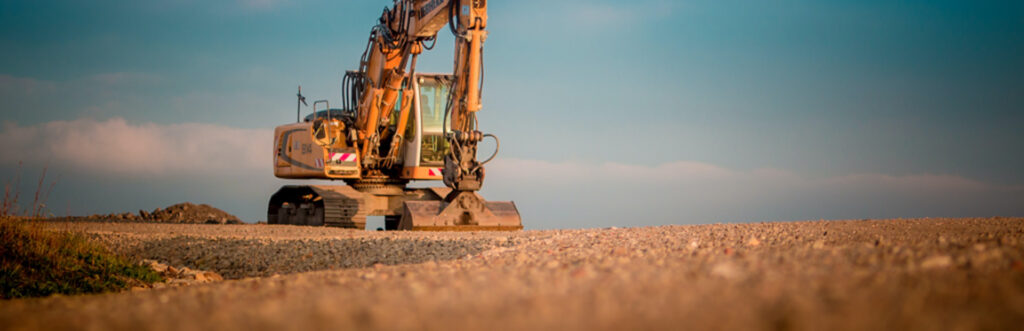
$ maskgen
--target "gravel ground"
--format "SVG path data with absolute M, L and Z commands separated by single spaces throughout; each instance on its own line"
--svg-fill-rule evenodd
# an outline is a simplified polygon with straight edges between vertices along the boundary
M 270 330 L 349 329 L 689 329 L 817 330 L 822 329 L 1019 329 L 1024 323 L 1024 218 L 990 218 L 766 223 L 581 230 L 459 233 L 383 233 L 339 229 L 258 225 L 225 226 L 219 225 L 82 223 L 53 223 L 51 227 L 87 233 L 120 252 L 217 271 L 234 280 L 198 285 L 100 295 L 0 301 L 0 324 L 5 329 L 142 329 L 165 330 L 198 329 Z

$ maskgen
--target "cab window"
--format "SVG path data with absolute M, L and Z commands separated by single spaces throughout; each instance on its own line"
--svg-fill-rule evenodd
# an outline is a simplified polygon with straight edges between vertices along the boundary
M 448 86 L 444 84 L 439 84 L 437 80 L 431 79 L 423 79 L 420 84 L 420 105 L 422 117 L 422 128 L 424 133 L 434 133 L 439 134 L 442 132 L 441 128 L 444 122 L 443 117 L 448 95 Z

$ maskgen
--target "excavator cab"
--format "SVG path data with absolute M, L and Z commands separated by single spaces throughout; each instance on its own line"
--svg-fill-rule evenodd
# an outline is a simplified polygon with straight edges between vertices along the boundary
M 443 74 L 417 74 L 414 80 L 413 86 L 415 102 L 411 108 L 414 113 L 410 122 L 410 127 L 405 131 L 409 133 L 405 146 L 405 161 L 401 178 L 413 180 L 440 180 L 442 176 L 442 169 L 444 165 L 444 157 L 449 146 L 443 135 L 442 125 L 445 125 L 444 116 L 451 76 Z

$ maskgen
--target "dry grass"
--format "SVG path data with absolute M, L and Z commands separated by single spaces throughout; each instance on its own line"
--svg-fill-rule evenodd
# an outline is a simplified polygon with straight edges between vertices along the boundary
M 55 294 L 72 294 L 97 293 L 122 289 L 132 284 L 160 281 L 159 275 L 146 267 L 131 263 L 123 257 L 111 253 L 100 245 L 87 240 L 79 234 L 49 231 L 33 220 L 42 217 L 45 211 L 45 203 L 56 182 L 46 185 L 46 169 L 44 168 L 30 206 L 23 208 L 19 206 L 20 163 L 19 169 L 12 181 L 6 183 L 3 199 L 0 203 L 0 298 L 8 299 L 12 298 L 44 296 Z
M 160 276 L 148 268 L 130 262 L 125 258 L 111 253 L 103 247 L 87 240 L 79 234 L 47 230 L 35 221 L 11 217 L 0 217 L 0 297 L 6 299 L 24 297 L 48 296 L 54 294 L 74 294 L 97 293 L 123 289 L 133 284 L 148 283 L 160 281 Z
M 37 218 L 46 216 L 46 202 L 57 182 L 53 181 L 48 184 L 45 182 L 48 167 L 44 167 L 40 176 L 33 198 L 32 205 L 23 208 L 19 205 L 20 193 L 21 162 L 19 162 L 18 170 L 15 174 L 13 179 L 6 182 L 3 199 L 0 203 L 0 217 L 15 216 L 24 216 Z M 44 185 L 47 189 L 44 191 Z
M 15 175 L 13 181 L 9 180 L 5 183 L 5 191 L 3 199 L 0 203 L 0 217 L 4 217 L 16 214 L 18 207 L 18 201 L 20 197 L 20 190 L 18 190 L 20 182 L 20 175 L 21 163 L 19 162 L 18 172 Z

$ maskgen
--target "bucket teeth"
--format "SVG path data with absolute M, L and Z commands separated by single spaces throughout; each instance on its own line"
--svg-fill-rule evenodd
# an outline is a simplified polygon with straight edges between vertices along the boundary
M 404 230 L 450 231 L 513 230 L 522 230 L 521 219 L 515 204 L 509 201 L 486 201 L 473 191 L 455 191 L 442 201 L 404 201 L 403 215 L 398 228 Z

